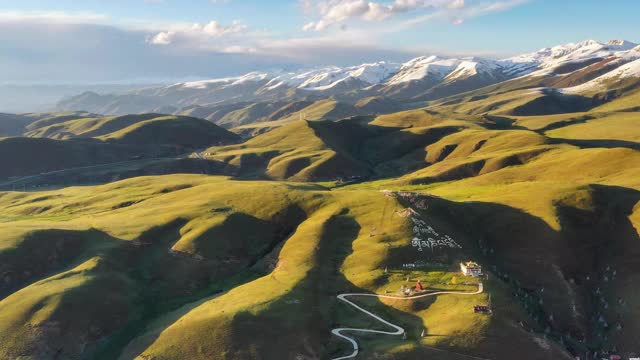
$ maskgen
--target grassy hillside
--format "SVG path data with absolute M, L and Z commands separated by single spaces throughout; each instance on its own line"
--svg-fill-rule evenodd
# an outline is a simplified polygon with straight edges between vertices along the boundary
M 355 103 L 356 108 L 360 109 L 363 113 L 368 114 L 391 113 L 401 110 L 400 104 L 390 99 L 384 97 L 378 96 L 374 96 L 361 99 Z
M 199 106 L 187 107 L 180 112 L 181 115 L 193 116 L 206 119 L 220 126 L 227 128 L 237 127 L 249 123 L 275 120 L 287 113 L 286 109 L 295 110 L 306 106 L 312 102 L 282 102 L 244 102 L 206 106 Z
M 192 148 L 199 148 L 215 144 L 226 144 L 238 141 L 237 136 L 207 121 L 201 119 L 183 116 L 168 116 L 157 114 L 142 114 L 111 117 L 97 117 L 73 118 L 50 124 L 47 119 L 42 123 L 32 123 L 32 130 L 25 134 L 30 137 L 45 137 L 60 140 L 78 138 L 95 138 L 107 141 L 127 143 L 146 144 L 161 144 Z
M 0 137 L 14 136 L 22 134 L 25 130 L 25 129 L 33 120 L 28 117 L 20 115 L 10 114 L 6 114 L 0 113 Z
M 487 114 L 523 116 L 532 115 L 546 115 L 584 111 L 588 110 L 600 104 L 600 100 L 596 100 L 578 95 L 567 95 L 548 88 L 534 88 L 494 94 L 477 96 L 459 97 L 453 100 L 444 101 L 433 107 L 434 110 L 442 112 L 454 112 L 466 114 Z
M 62 140 L 70 138 L 81 137 L 85 138 L 96 137 L 114 132 L 138 122 L 161 116 L 157 114 L 145 114 L 143 115 L 131 115 L 116 117 L 102 117 L 98 116 L 82 117 L 73 116 L 69 117 L 63 116 L 57 116 L 43 119 L 32 124 L 31 131 L 24 134 L 31 137 L 47 137 Z
M 227 128 L 231 128 L 259 121 L 265 121 L 272 120 L 271 116 L 273 113 L 280 112 L 282 107 L 287 105 L 284 103 L 252 103 L 241 109 L 235 110 L 228 113 L 216 121 L 214 123 Z
M 592 115 L 593 118 L 582 122 L 552 130 L 547 131 L 546 134 L 551 137 L 558 138 L 585 140 L 604 140 L 623 141 L 640 143 L 640 113 L 636 112 L 624 112 L 620 113 L 612 113 Z
M 376 117 L 355 117 L 338 121 L 295 121 L 250 139 L 243 144 L 224 147 L 214 147 L 206 151 L 207 158 L 228 163 L 239 174 L 245 176 L 265 176 L 272 179 L 286 179 L 310 181 L 342 180 L 372 176 L 396 176 L 425 164 L 423 152 L 425 146 L 437 142 L 442 136 L 467 128 L 482 128 L 496 125 L 492 121 L 478 117 L 467 117 L 472 120 L 452 120 L 420 110 L 413 112 L 401 113 Z M 403 126 L 396 126 L 403 122 Z
M 48 124 L 86 117 L 95 115 L 83 112 L 63 112 L 61 113 L 35 113 L 13 114 L 0 113 L 0 136 L 4 137 L 15 136 L 19 136 L 35 128 Z
M 359 109 L 354 106 L 344 103 L 339 102 L 335 100 L 328 99 L 314 102 L 314 103 L 300 110 L 306 120 L 336 120 L 351 116 L 360 114 Z M 284 121 L 294 121 L 299 119 L 299 114 L 295 113 L 280 119 Z
M 629 110 L 638 111 L 640 100 L 640 90 L 636 89 L 635 91 L 631 91 L 624 95 L 616 98 L 609 102 L 594 109 L 596 111 L 625 111 Z
M 5 154 L 11 154 L 0 159 L 0 185 L 16 182 L 14 177 L 37 175 L 41 177 L 47 176 L 52 182 L 39 181 L 40 184 L 69 183 L 84 178 L 90 182 L 103 181 L 114 178 L 119 179 L 135 174 L 162 174 L 173 171 L 183 172 L 220 173 L 219 169 L 212 169 L 212 164 L 204 163 L 195 166 L 181 162 L 160 166 L 165 169 L 148 168 L 146 163 L 141 163 L 139 168 L 123 173 L 122 168 L 109 174 L 96 167 L 112 163 L 116 169 L 120 163 L 169 157 L 174 158 L 179 155 L 209 146 L 235 143 L 241 141 L 238 136 L 205 120 L 182 116 L 166 116 L 154 114 L 131 115 L 115 117 L 86 117 L 84 113 L 59 114 L 27 114 L 21 117 L 30 121 L 38 119 L 26 127 L 28 137 L 14 137 L 0 138 L 0 150 Z M 84 167 L 90 175 L 73 176 L 68 179 L 56 179 L 61 176 L 71 174 L 67 170 Z M 19 185 L 27 185 L 22 180 Z
M 63 169 L 127 161 L 142 158 L 148 158 L 179 155 L 175 149 L 170 147 L 151 147 L 133 144 L 108 144 L 100 141 L 89 139 L 65 140 L 66 141 L 36 138 L 12 137 L 0 139 L 0 151 L 8 155 L 0 157 L 0 179 L 45 173 Z
M 158 145 L 165 144 L 188 148 L 201 148 L 209 145 L 216 144 L 220 145 L 238 142 L 240 137 L 207 121 L 202 119 L 174 116 L 162 116 L 146 120 L 138 120 L 136 123 L 105 135 L 100 136 L 99 139 L 112 142 L 139 144 L 154 144 Z
M 194 116 L 207 119 L 220 126 L 231 129 L 236 132 L 245 135 L 253 135 L 261 133 L 265 129 L 273 129 L 288 123 L 299 120 L 303 117 L 307 120 L 337 120 L 355 115 L 389 113 L 400 110 L 400 104 L 383 97 L 368 97 L 358 100 L 353 104 L 346 100 L 329 99 L 264 102 L 244 102 L 206 106 L 194 106 L 183 109 L 179 114 L 183 115 Z
M 385 127 L 396 127 L 400 128 L 409 127 L 453 126 L 459 126 L 464 127 L 473 126 L 476 124 L 485 123 L 488 121 L 480 116 L 446 113 L 436 111 L 432 111 L 428 109 L 417 109 L 398 112 L 390 114 L 377 116 L 370 124 Z
M 26 116 L 34 120 L 30 124 L 26 129 L 30 131 L 36 129 L 72 120 L 94 117 L 100 116 L 95 114 L 79 111 L 72 111 L 70 112 L 46 113 L 35 113 L 23 114 Z
M 631 112 L 619 113 L 585 113 L 516 118 L 513 126 L 526 126 L 536 131 L 469 129 L 444 137 L 440 141 L 425 148 L 426 160 L 431 165 L 400 178 L 356 185 L 355 188 L 400 188 L 427 192 L 467 203 L 467 211 L 459 226 L 469 226 L 467 220 L 482 228 L 484 252 L 505 270 L 497 270 L 530 291 L 544 286 L 543 304 L 547 327 L 572 334 L 574 340 L 586 336 L 590 348 L 622 348 L 633 352 L 632 330 L 638 322 L 636 311 L 631 310 L 638 301 L 622 285 L 636 278 L 638 264 L 635 255 L 639 224 L 636 217 L 640 174 L 640 159 L 638 151 L 638 114 Z M 624 276 L 612 282 L 613 272 Z M 594 302 L 592 293 L 601 290 Z M 570 347 L 581 348 L 575 340 Z M 620 302 L 615 307 L 609 302 Z
M 348 345 L 331 337 L 330 330 L 337 323 L 353 326 L 376 325 L 336 301 L 335 294 L 346 291 L 395 292 L 408 274 L 412 282 L 419 278 L 432 289 L 471 290 L 475 287 L 457 284 L 455 268 L 432 263 L 472 257 L 476 240 L 472 233 L 449 225 L 458 204 L 436 199 L 429 200 L 431 207 L 418 215 L 443 234 L 448 234 L 462 249 L 438 248 L 431 252 L 418 252 L 410 243 L 413 222 L 397 213 L 411 205 L 400 198 L 366 190 L 330 192 L 318 186 L 288 183 L 232 181 L 222 178 L 178 175 L 158 178 L 139 178 L 93 188 L 73 188 L 51 193 L 7 193 L 0 197 L 3 237 L 0 246 L 0 257 L 7 259 L 29 257 L 40 265 L 26 272 L 22 261 L 1 261 L 0 270 L 5 280 L 0 290 L 0 355 L 45 359 L 60 357 L 107 358 L 161 357 L 169 359 L 190 358 L 325 358 L 345 353 Z M 434 346 L 450 356 L 465 354 L 495 358 L 509 358 L 509 353 L 518 349 L 534 359 L 541 356 L 564 357 L 559 347 L 526 330 L 538 326 L 528 322 L 523 330 L 516 323 L 526 316 L 523 307 L 510 301 L 509 284 L 496 278 L 486 283 L 487 294 L 466 298 L 444 295 L 422 302 L 362 302 L 365 306 L 407 327 L 408 339 L 379 337 L 360 338 L 368 358 L 391 352 L 403 357 L 429 356 Z M 487 301 L 490 294 L 497 312 L 495 316 L 473 315 L 471 305 Z M 402 264 L 421 260 L 427 265 L 410 271 L 403 270 Z M 418 335 L 425 327 L 439 336 L 422 338 Z M 502 335 L 508 333 L 509 343 L 504 345 Z M 276 345 L 286 339 L 287 347 Z
M 548 78 L 523 78 L 452 97 L 425 108 L 378 115 L 345 116 L 353 110 L 392 105 L 383 98 L 369 98 L 347 108 L 337 100 L 218 108 L 217 116 L 241 123 L 253 116 L 277 116 L 279 120 L 239 127 L 261 133 L 238 144 L 219 144 L 211 140 L 234 142 L 235 136 L 205 120 L 181 116 L 140 115 L 107 118 L 68 113 L 28 124 L 31 138 L 1 138 L 0 153 L 12 154 L 0 166 L 6 178 L 31 172 L 38 181 L 58 176 L 69 184 L 110 182 L 99 186 L 80 186 L 40 192 L 0 192 L 0 358 L 54 359 L 329 359 L 349 354 L 351 345 L 330 333 L 337 327 L 385 329 L 384 325 L 336 298 L 341 293 L 399 295 L 400 288 L 421 281 L 428 290 L 474 292 L 482 281 L 485 292 L 473 295 L 446 294 L 410 301 L 403 299 L 353 298 L 358 305 L 405 329 L 407 338 L 356 333 L 362 359 L 514 359 L 567 359 L 589 352 L 603 358 L 614 352 L 629 357 L 638 352 L 637 335 L 640 331 L 640 300 L 634 287 L 640 279 L 640 116 L 633 104 L 637 91 L 616 89 L 609 98 L 599 94 L 568 95 L 552 89 Z M 554 79 L 566 85 L 589 81 L 605 64 L 594 63 L 587 70 L 555 69 Z M 478 260 L 488 277 L 468 278 L 460 275 L 459 261 Z M 41 175 L 36 174 L 79 164 L 89 167 Z M 491 304 L 492 314 L 473 313 L 473 306 Z M 188 155 L 175 150 L 200 147 L 209 149 Z M 96 161 L 117 162 L 94 167 Z M 307 108 L 307 121 L 298 119 Z M 226 176 L 190 175 L 186 172 Z
M 354 157 L 349 148 L 349 134 L 346 127 L 329 121 L 303 121 L 295 122 L 249 140 L 239 145 L 211 148 L 205 152 L 209 159 L 225 162 L 235 169 L 236 174 L 247 176 L 264 176 L 277 179 L 310 180 L 327 180 L 341 177 L 364 176 L 368 174 L 367 165 Z M 345 129 L 344 133 L 338 129 Z

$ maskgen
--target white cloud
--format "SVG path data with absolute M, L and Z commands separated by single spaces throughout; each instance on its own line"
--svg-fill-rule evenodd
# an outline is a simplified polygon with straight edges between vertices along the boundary
M 206 34 L 212 36 L 223 36 L 229 34 L 244 32 L 247 28 L 247 26 L 243 24 L 238 20 L 234 20 L 230 25 L 226 26 L 222 26 L 216 21 L 212 21 L 205 25 L 201 30 Z
M 460 9 L 465 7 L 465 0 L 454 0 L 449 4 L 449 8 L 452 9 Z
M 175 32 L 168 31 L 166 32 L 161 32 L 150 38 L 149 41 L 151 44 L 158 45 L 167 45 L 171 44 L 172 41 L 175 36 Z
M 309 2 L 304 3 L 308 12 L 313 12 L 314 7 L 316 12 L 320 15 L 319 19 L 306 24 L 303 28 L 306 31 L 312 30 L 315 31 L 322 31 L 333 25 L 353 18 L 357 18 L 368 21 L 384 20 L 392 15 L 395 10 L 394 5 L 383 5 L 379 3 L 369 2 L 365 0 L 328 0 L 315 3 Z
M 414 12 L 422 12 L 418 19 L 449 18 L 454 25 L 462 24 L 466 18 L 483 15 L 487 13 L 503 11 L 520 4 L 527 2 L 529 0 L 478 0 L 469 4 L 462 0 L 395 0 L 389 3 L 384 3 L 380 1 L 356 0 L 302 0 L 302 7 L 305 13 L 316 18 L 316 19 L 304 25 L 303 31 L 323 31 L 337 24 L 342 24 L 351 20 L 358 20 L 371 22 L 387 20 L 402 14 Z
M 248 54 L 255 53 L 258 51 L 256 48 L 248 46 L 235 45 L 231 45 L 223 48 L 220 50 L 222 53 L 237 54 Z
M 0 11 L 0 22 L 8 23 L 11 22 L 33 22 L 44 23 L 67 24 L 100 24 L 107 23 L 110 19 L 107 15 L 90 12 L 73 12 L 51 11 Z
M 385 29 L 384 32 L 400 32 L 423 23 L 427 23 L 435 19 L 442 18 L 448 19 L 455 25 L 461 25 L 468 19 L 478 17 L 489 14 L 508 10 L 512 8 L 529 2 L 530 0 L 480 0 L 469 4 L 465 4 L 461 7 L 457 4 L 458 8 L 453 8 L 442 9 L 409 19 L 405 20 Z
M 238 20 L 234 20 L 233 22 L 225 26 L 216 21 L 212 21 L 206 24 L 197 23 L 186 25 L 174 25 L 171 29 L 157 33 L 150 38 L 148 42 L 155 45 L 167 45 L 171 44 L 178 39 L 182 39 L 189 42 L 209 42 L 211 39 L 223 37 L 228 35 L 244 33 L 248 27 Z
M 464 0 L 397 0 L 388 4 L 364 0 L 323 0 L 317 1 L 309 0 L 305 0 L 303 7 L 307 13 L 319 15 L 319 19 L 311 22 L 304 26 L 304 30 L 322 31 L 335 24 L 339 23 L 352 19 L 358 19 L 366 21 L 380 21 L 388 19 L 398 14 L 409 12 L 420 9 L 425 9 L 435 7 L 457 6 L 464 5 Z
M 313 23 L 307 25 L 308 30 L 333 28 L 342 30 L 299 34 L 259 31 L 252 29 L 242 22 L 179 23 L 145 19 L 113 18 L 103 14 L 86 12 L 0 12 L 0 79 L 7 81 L 103 81 L 136 77 L 226 76 L 266 67 L 289 67 L 332 64 L 345 65 L 381 59 L 401 61 L 416 55 L 432 53 L 435 49 L 419 49 L 420 43 L 382 45 L 390 34 L 401 33 L 423 22 L 440 19 L 458 24 L 473 17 L 510 8 L 526 0 L 443 0 L 307 0 L 300 3 L 307 16 L 313 16 Z M 370 24 L 367 26 L 351 26 L 354 20 Z M 378 26 L 377 21 L 389 21 L 383 26 Z

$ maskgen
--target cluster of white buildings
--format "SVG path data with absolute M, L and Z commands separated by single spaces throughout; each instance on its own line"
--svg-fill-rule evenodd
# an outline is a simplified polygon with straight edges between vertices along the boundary
M 469 262 L 464 262 L 460 263 L 460 268 L 462 273 L 466 276 L 481 276 L 483 275 L 482 268 L 478 263 L 471 261 L 467 261 Z

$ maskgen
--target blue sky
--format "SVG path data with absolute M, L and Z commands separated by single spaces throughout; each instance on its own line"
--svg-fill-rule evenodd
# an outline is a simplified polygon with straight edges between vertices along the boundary
M 355 64 L 360 62 L 383 60 L 402 61 L 418 55 L 436 54 L 456 56 L 468 55 L 503 57 L 554 45 L 591 39 L 603 41 L 620 38 L 640 42 L 637 20 L 640 11 L 640 0 L 595 1 L 589 0 L 279 0 L 260 1 L 240 0 L 49 0 L 0 1 L 0 82 L 88 82 L 139 81 L 147 79 L 181 79 L 232 75 L 255 69 Z

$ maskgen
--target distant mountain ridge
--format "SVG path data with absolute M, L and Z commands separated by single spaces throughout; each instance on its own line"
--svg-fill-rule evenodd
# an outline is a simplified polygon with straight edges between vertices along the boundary
M 381 61 L 346 67 L 333 66 L 290 72 L 280 70 L 248 73 L 241 76 L 194 81 L 147 88 L 117 95 L 111 94 L 86 93 L 66 99 L 58 104 L 59 111 L 80 110 L 112 115 L 146 112 L 181 113 L 182 109 L 198 106 L 214 106 L 244 102 L 296 101 L 302 100 L 315 101 L 331 97 L 338 101 L 354 104 L 365 98 L 376 96 L 406 103 L 435 100 L 521 77 L 549 77 L 574 72 L 598 62 L 613 59 L 607 69 L 613 71 L 612 65 L 622 66 L 640 58 L 640 45 L 624 40 L 613 40 L 606 42 L 588 40 L 577 43 L 570 43 L 498 60 L 475 57 L 452 58 L 437 56 L 422 56 L 401 64 Z M 634 71 L 626 71 L 625 75 L 636 76 Z M 571 85 L 581 85 L 575 79 Z

